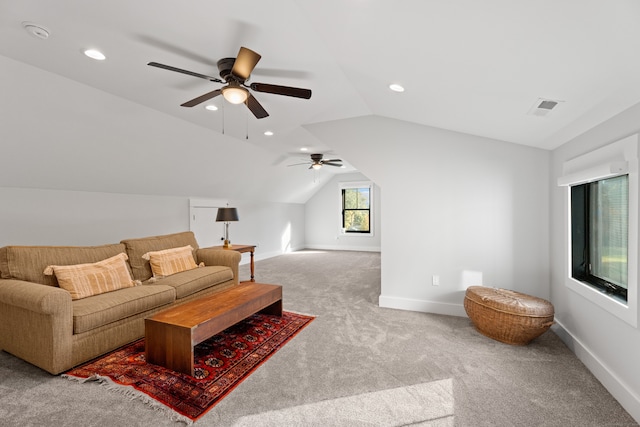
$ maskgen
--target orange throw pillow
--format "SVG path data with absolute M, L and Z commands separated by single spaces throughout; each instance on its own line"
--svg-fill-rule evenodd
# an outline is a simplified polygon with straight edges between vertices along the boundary
M 149 261 L 152 270 L 154 278 L 162 278 L 177 273 L 197 268 L 193 255 L 193 247 L 190 245 L 186 246 L 158 251 L 147 252 L 141 257 Z
M 126 262 L 128 258 L 124 252 L 99 262 L 94 263 L 71 265 L 52 265 L 47 267 L 44 272 L 45 275 L 55 275 L 58 282 L 59 287 L 70 292 L 72 299 L 76 300 L 99 294 L 113 291 L 124 288 L 136 286 L 139 282 L 132 279 L 128 268 Z

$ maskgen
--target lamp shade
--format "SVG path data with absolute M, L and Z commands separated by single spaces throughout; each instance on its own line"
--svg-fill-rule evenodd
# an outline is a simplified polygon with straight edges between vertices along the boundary
M 247 90 L 239 86 L 235 85 L 229 85 L 229 86 L 222 88 L 222 93 L 224 98 L 229 102 L 233 104 L 241 104 L 245 102 L 248 98 L 248 94 Z
M 239 220 L 237 210 L 236 208 L 225 207 L 227 208 L 218 208 L 216 219 L 216 222 L 226 222 L 237 221 Z

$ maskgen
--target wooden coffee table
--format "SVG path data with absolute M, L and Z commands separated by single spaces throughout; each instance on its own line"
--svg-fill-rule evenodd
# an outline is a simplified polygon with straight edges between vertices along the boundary
M 163 311 L 145 320 L 145 353 L 147 362 L 163 366 L 178 372 L 194 376 L 194 347 L 199 343 L 209 338 L 257 312 L 282 316 L 282 287 L 278 285 L 264 284 L 252 282 L 243 282 L 238 285 L 215 294 L 209 295 Z

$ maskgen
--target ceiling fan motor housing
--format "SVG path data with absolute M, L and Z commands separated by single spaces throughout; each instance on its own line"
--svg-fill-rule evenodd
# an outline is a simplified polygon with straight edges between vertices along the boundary
M 226 81 L 235 80 L 240 81 L 240 79 L 232 74 L 232 71 L 236 58 L 224 58 L 217 61 L 217 66 L 219 71 L 219 75 Z

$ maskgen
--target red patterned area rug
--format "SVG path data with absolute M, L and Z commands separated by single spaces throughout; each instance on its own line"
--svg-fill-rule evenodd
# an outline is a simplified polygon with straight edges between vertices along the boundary
M 191 423 L 205 414 L 263 363 L 310 323 L 315 317 L 288 312 L 284 312 L 282 317 L 263 314 L 256 314 L 199 344 L 195 348 L 195 377 L 176 372 L 145 361 L 145 343 L 142 339 L 64 373 L 63 377 L 80 381 L 98 381 L 128 395 L 138 397 L 158 409 L 170 408 L 169 414 L 171 418 Z

